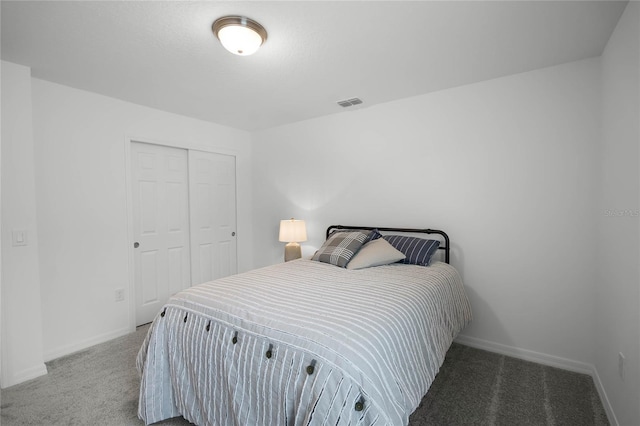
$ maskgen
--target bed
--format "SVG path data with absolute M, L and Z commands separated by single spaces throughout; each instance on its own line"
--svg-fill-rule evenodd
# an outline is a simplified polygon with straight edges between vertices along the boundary
M 449 238 L 444 232 L 437 230 L 343 226 L 332 226 L 327 229 L 327 240 L 311 259 L 301 259 L 262 268 L 195 286 L 173 296 L 153 321 L 137 358 L 137 366 L 141 379 L 138 415 L 147 424 L 178 416 L 199 425 L 406 425 L 435 377 L 454 338 L 471 321 L 471 310 L 458 272 L 449 265 Z M 430 246 L 430 258 L 421 266 L 412 258 L 418 250 L 398 241 L 406 237 L 412 240 L 437 241 Z M 404 257 L 393 261 L 390 246 Z M 435 235 L 438 239 L 416 238 L 417 234 Z M 373 246 L 378 247 L 377 257 L 371 255 Z

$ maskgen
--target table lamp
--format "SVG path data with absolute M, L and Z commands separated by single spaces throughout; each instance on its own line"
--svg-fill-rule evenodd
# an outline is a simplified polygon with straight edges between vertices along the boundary
M 279 241 L 288 243 L 285 247 L 285 262 L 301 258 L 301 246 L 297 243 L 306 241 L 307 237 L 305 223 L 303 220 L 296 220 L 293 218 L 286 220 L 280 220 Z

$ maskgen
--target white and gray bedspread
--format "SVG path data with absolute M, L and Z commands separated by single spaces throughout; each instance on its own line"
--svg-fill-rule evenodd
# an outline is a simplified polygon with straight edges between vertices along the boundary
M 139 417 L 149 424 L 180 415 L 198 425 L 406 425 L 410 414 L 416 409 L 436 375 L 455 336 L 471 319 L 470 307 L 458 272 L 448 264 L 437 262 L 428 267 L 394 264 L 358 270 L 350 270 L 305 259 L 300 259 L 201 284 L 173 296 L 153 322 L 137 358 L 137 368 L 141 375 Z

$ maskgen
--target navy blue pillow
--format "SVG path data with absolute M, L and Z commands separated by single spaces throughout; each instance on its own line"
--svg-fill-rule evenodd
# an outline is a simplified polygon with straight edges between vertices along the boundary
M 370 237 L 369 241 L 377 239 L 384 237 L 383 236 L 379 231 L 378 229 L 373 229 Z
M 396 235 L 384 235 L 383 238 L 389 242 L 392 246 L 404 254 L 407 257 L 399 263 L 420 265 L 421 266 L 429 266 L 432 257 L 439 247 L 440 242 L 436 240 L 432 240 L 408 236 Z

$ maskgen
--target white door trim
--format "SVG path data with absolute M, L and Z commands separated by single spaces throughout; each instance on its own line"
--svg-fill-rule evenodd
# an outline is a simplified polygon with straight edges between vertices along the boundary
M 132 171 L 131 144 L 134 142 L 185 149 L 189 151 L 194 150 L 226 155 L 235 156 L 237 165 L 238 154 L 237 150 L 227 148 L 212 146 L 207 146 L 195 143 L 155 140 L 143 137 L 125 136 L 123 143 L 124 154 L 125 160 L 124 169 L 126 195 L 125 200 L 125 208 L 127 221 L 125 254 L 127 253 L 128 280 L 127 293 L 124 301 L 128 304 L 128 327 L 130 332 L 135 331 L 136 327 L 135 296 L 135 254 L 133 246 L 134 240 L 134 230 L 133 223 L 134 217 L 133 208 Z M 237 197 L 238 167 L 235 168 L 236 177 L 236 204 L 237 202 Z M 236 211 L 236 227 L 238 225 L 237 210 Z

